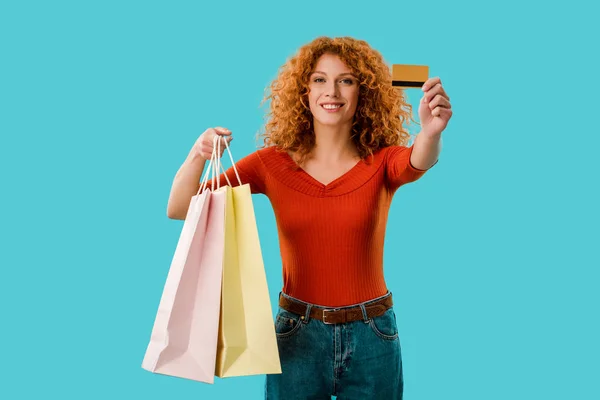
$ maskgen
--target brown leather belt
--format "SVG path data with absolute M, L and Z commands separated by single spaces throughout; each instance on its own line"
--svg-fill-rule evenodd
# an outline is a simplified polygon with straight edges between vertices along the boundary
M 341 308 L 325 308 L 316 306 L 312 306 L 310 312 L 310 317 L 321 321 L 327 324 L 338 324 L 360 320 L 364 320 L 362 311 L 360 306 Z M 387 310 L 393 306 L 392 296 L 390 295 L 379 300 L 364 306 L 369 319 L 383 315 Z M 287 298 L 288 297 L 280 296 L 279 301 L 279 306 L 284 309 L 292 313 L 300 315 L 303 320 L 306 314 L 307 305 Z

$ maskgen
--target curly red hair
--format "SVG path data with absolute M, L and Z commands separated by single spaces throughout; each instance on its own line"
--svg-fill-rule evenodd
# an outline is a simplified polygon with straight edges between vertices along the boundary
M 270 111 L 266 116 L 267 120 L 262 136 L 264 140 L 263 147 L 276 146 L 282 150 L 294 152 L 299 164 L 305 161 L 315 145 L 315 137 L 313 129 L 313 117 L 308 105 L 309 76 L 313 72 L 319 58 L 324 54 L 335 54 L 352 70 L 359 80 L 359 99 L 353 123 L 351 135 L 361 158 L 365 158 L 381 148 L 393 145 L 407 145 L 411 135 L 404 129 L 404 124 L 412 122 L 412 107 L 405 99 L 404 92 L 400 89 L 392 86 L 391 72 L 380 53 L 372 48 L 367 42 L 349 37 L 319 37 L 304 46 L 280 68 L 277 78 L 267 88 L 262 104 L 270 99 Z

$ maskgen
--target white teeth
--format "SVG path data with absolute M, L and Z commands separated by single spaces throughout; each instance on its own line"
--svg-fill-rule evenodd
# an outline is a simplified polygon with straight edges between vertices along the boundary
M 325 104 L 321 106 L 326 109 L 336 109 L 341 107 L 341 105 L 339 104 L 335 105 L 331 104 Z

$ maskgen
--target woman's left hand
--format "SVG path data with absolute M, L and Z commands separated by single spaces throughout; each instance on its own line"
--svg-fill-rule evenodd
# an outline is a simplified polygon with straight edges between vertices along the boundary
M 421 124 L 421 132 L 423 132 L 428 136 L 439 136 L 446 127 L 452 115 L 451 105 L 448 96 L 443 87 L 439 77 L 435 77 L 427 80 L 422 87 L 424 94 L 421 100 L 418 111 Z

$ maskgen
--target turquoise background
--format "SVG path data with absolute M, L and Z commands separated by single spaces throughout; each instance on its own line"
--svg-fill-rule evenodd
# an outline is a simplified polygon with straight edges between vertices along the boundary
M 261 399 L 265 376 L 218 379 L 214 386 L 149 373 L 140 367 L 182 222 L 166 218 L 166 205 L 173 177 L 198 136 L 208 127 L 223 125 L 234 131 L 233 154 L 238 159 L 255 150 L 264 112 L 259 106 L 264 90 L 282 65 L 300 46 L 319 36 L 351 36 L 369 41 L 390 63 L 427 64 L 432 76 L 440 76 L 453 104 L 454 115 L 445 133 L 440 162 L 420 180 L 398 191 L 390 216 L 385 256 L 387 281 L 395 296 L 405 368 L 406 400 L 451 399 L 600 399 L 598 208 L 598 61 L 595 55 L 599 33 L 590 2 L 456 1 L 289 2 L 65 1 L 3 1 L 0 6 L 0 170 L 1 178 L 0 399 Z M 273 305 L 282 283 L 275 221 L 267 198 L 253 197 Z M 412 90 L 409 97 L 416 110 L 421 92 Z

